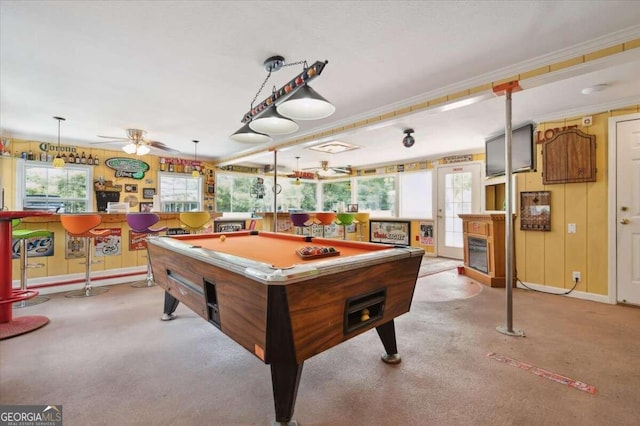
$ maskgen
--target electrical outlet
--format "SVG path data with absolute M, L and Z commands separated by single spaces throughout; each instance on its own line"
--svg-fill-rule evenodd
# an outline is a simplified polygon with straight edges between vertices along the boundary
M 569 234 L 573 234 L 576 233 L 576 224 L 574 223 L 569 223 L 568 226 L 568 232 Z
M 578 271 L 573 271 L 573 281 L 576 282 L 576 281 L 580 282 L 581 280 L 581 273 Z

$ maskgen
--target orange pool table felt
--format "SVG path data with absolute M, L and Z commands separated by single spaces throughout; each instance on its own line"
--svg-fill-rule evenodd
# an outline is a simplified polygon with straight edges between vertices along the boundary
M 333 247 L 341 254 L 337 257 L 347 257 L 370 252 L 388 249 L 389 246 L 382 245 L 312 237 L 310 242 L 306 240 L 306 236 L 267 232 L 238 231 L 233 233 L 217 234 L 200 234 L 173 236 L 176 240 L 209 250 L 241 257 L 271 265 L 275 268 L 286 269 L 296 265 L 326 260 L 332 257 L 319 257 L 311 259 L 303 259 L 295 252 L 299 249 L 308 246 Z M 223 235 L 227 238 L 223 242 L 219 237 Z

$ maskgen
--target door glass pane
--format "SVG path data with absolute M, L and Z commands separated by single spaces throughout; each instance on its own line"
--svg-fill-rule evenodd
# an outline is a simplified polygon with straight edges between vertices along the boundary
M 471 213 L 472 208 L 471 199 L 472 173 L 468 172 L 461 173 L 449 174 L 445 175 L 445 204 L 444 208 L 445 220 L 445 244 L 450 247 L 463 247 L 463 242 L 462 221 L 457 214 L 466 213 Z

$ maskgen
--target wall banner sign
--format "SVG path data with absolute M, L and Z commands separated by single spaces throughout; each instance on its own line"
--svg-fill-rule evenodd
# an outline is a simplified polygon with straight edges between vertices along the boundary
M 444 157 L 442 160 L 443 164 L 449 164 L 463 162 L 468 162 L 473 161 L 473 155 L 469 154 L 470 155 L 459 155 Z
M 150 166 L 145 162 L 137 159 L 118 157 L 114 158 L 110 158 L 105 161 L 105 165 L 115 171 L 115 177 L 131 178 L 140 180 L 144 178 L 145 172 L 149 170 Z

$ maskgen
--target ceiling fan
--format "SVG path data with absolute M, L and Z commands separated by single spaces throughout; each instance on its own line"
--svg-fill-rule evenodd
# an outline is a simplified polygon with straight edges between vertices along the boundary
M 97 135 L 101 138 L 114 139 L 111 141 L 105 143 L 120 143 L 127 142 L 122 148 L 125 152 L 131 154 L 144 155 L 150 152 L 151 148 L 175 154 L 180 154 L 180 151 L 174 149 L 167 146 L 162 142 L 147 140 L 144 136 L 146 132 L 145 130 L 137 129 L 126 129 L 127 137 L 117 137 Z M 92 144 L 104 143 L 106 142 L 97 142 Z
M 304 170 L 316 171 L 318 176 L 323 177 L 335 176 L 340 174 L 344 174 L 349 175 L 352 171 L 350 166 L 344 167 L 330 167 L 328 161 L 324 160 L 321 163 L 320 167 L 305 168 Z

